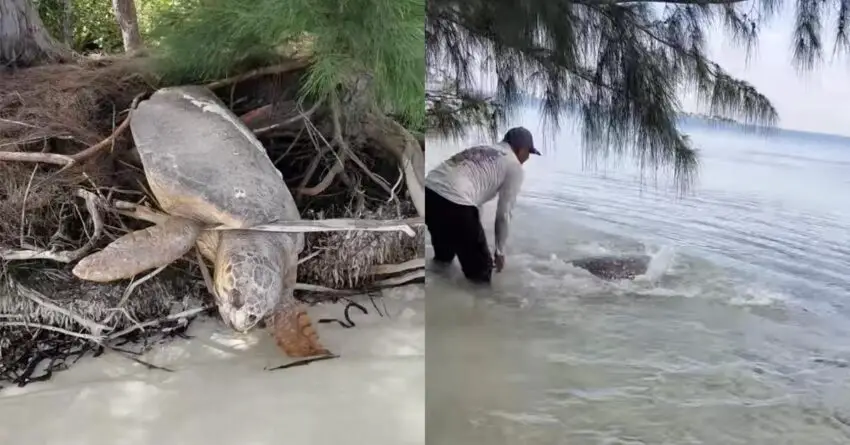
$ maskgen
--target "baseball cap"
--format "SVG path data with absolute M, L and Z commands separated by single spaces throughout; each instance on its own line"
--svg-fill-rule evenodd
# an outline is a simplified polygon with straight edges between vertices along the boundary
M 503 141 L 509 144 L 512 148 L 527 147 L 530 153 L 537 155 L 542 155 L 534 146 L 533 137 L 529 130 L 523 127 L 514 127 L 507 131 L 504 136 Z

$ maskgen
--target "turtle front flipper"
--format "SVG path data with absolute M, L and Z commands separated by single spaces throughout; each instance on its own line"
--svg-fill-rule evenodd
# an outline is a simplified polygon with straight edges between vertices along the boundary
M 270 316 L 269 326 L 279 348 L 283 350 L 289 357 L 306 357 L 331 354 L 329 350 L 320 343 L 317 332 L 313 325 L 312 321 L 304 308 L 296 305 L 280 310 Z
M 171 263 L 184 255 L 194 246 L 202 228 L 198 223 L 184 218 L 172 217 L 163 223 L 127 234 L 117 239 L 100 251 L 86 257 L 79 261 L 72 271 L 75 276 L 81 279 L 98 282 L 108 282 L 132 277 L 142 272 Z
M 268 324 L 279 348 L 291 357 L 307 357 L 321 355 L 331 355 L 330 351 L 321 344 L 318 333 L 304 306 L 298 303 L 293 294 L 297 280 L 298 255 L 297 243 L 292 237 L 280 238 L 285 241 L 283 250 L 285 259 L 283 273 L 284 288 L 279 304 L 271 315 Z

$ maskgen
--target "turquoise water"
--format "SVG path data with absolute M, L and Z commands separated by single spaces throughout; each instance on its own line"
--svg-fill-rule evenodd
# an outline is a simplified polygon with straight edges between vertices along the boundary
M 569 127 L 545 142 L 534 112 L 528 111 L 518 123 L 536 132 L 545 154 L 526 163 L 526 181 L 515 212 L 506 271 L 496 277 L 492 293 L 465 285 L 457 265 L 446 273 L 430 273 L 427 282 L 427 437 L 430 444 L 850 444 L 850 195 L 850 139 L 786 132 L 763 136 L 691 122 L 682 126 L 702 151 L 700 177 L 691 194 L 678 198 L 665 175 L 641 183 L 638 171 L 628 163 L 585 169 L 578 135 Z M 607 283 L 567 264 L 568 260 L 588 255 L 646 252 L 654 258 L 647 275 L 633 282 Z M 428 141 L 427 169 L 466 144 Z M 484 208 L 485 226 L 492 237 L 492 204 Z

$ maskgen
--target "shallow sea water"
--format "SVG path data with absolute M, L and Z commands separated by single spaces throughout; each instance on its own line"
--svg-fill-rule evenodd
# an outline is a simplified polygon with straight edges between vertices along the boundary
M 636 170 L 626 165 L 604 171 L 584 169 L 577 135 L 568 128 L 543 145 L 545 155 L 526 164 L 526 181 L 514 216 L 507 267 L 489 291 L 466 284 L 456 263 L 449 270 L 431 270 L 427 282 L 426 436 L 429 444 L 850 444 L 850 298 L 850 194 L 838 192 L 850 185 L 850 140 L 786 133 L 764 137 L 690 123 L 684 127 L 702 150 L 702 172 L 693 193 L 678 200 L 664 179 L 641 186 Z M 647 253 L 653 257 L 649 272 L 633 282 L 604 282 L 567 262 L 587 255 Z M 465 144 L 428 141 L 427 169 Z M 484 225 L 492 237 L 493 204 L 484 208 Z M 542 136 L 531 110 L 521 123 Z

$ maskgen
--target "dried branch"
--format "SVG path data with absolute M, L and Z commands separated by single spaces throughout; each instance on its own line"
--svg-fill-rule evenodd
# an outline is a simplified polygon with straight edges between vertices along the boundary
M 205 85 L 208 89 L 212 90 L 258 77 L 274 74 L 279 74 L 298 70 L 309 66 L 310 62 L 308 59 L 295 59 L 290 61 L 276 65 L 253 70 L 243 74 L 212 82 Z
M 128 128 L 133 110 L 137 107 L 139 100 L 147 93 L 141 93 L 134 98 L 128 111 L 128 115 L 120 125 L 105 139 L 73 155 L 62 155 L 47 153 L 23 152 L 10 152 L 0 151 L 0 161 L 13 162 L 28 162 L 45 163 L 63 166 L 67 168 L 89 159 L 104 149 L 112 146 L 116 138 L 120 135 Z
M 425 278 L 425 269 L 419 270 L 395 277 L 390 278 L 375 282 L 374 285 L 382 288 L 387 287 L 393 287 L 401 285 L 417 279 Z
M 243 114 L 239 117 L 242 122 L 250 127 L 251 121 L 264 116 L 268 115 L 272 108 L 272 104 L 267 104 Z
M 25 327 L 37 329 L 41 329 L 55 332 L 70 336 L 92 341 L 96 343 L 100 343 L 103 337 L 94 335 L 74 332 L 69 330 L 53 326 L 36 323 L 24 322 L 0 322 L 0 327 Z
M 241 228 L 226 226 L 215 226 L 206 230 L 250 230 L 274 232 L 296 233 L 319 232 L 348 231 L 401 231 L 412 237 L 416 235 L 413 227 L 424 225 L 424 218 L 417 217 L 397 220 L 337 219 L 311 220 L 292 221 Z
M 425 258 L 417 258 L 398 264 L 378 265 L 373 267 L 371 271 L 372 275 L 385 275 L 392 274 L 407 270 L 413 269 L 424 268 L 425 266 Z
M 206 230 L 252 230 L 272 232 L 298 233 L 315 232 L 352 231 L 402 231 L 411 237 L 416 235 L 413 227 L 424 225 L 424 218 L 418 217 L 398 220 L 383 220 L 349 219 L 342 218 L 338 219 L 308 220 L 289 221 L 250 227 L 234 227 L 222 225 L 206 228 Z M 119 214 L 135 217 L 142 220 L 158 224 L 166 220 L 169 216 L 145 206 L 119 200 L 114 200 L 109 204 L 105 200 L 95 197 L 95 202 L 105 207 L 118 209 Z
M 212 308 L 212 305 L 208 305 L 183 311 L 179 313 L 131 326 L 123 330 L 110 335 L 106 338 L 109 340 L 113 340 L 124 336 L 135 331 L 160 324 L 167 321 L 171 321 L 194 316 Z
M 281 127 L 285 127 L 301 120 L 306 120 L 316 112 L 320 106 L 322 102 L 317 102 L 308 110 L 304 112 L 300 112 L 295 116 L 278 123 L 273 124 L 268 126 L 253 130 L 256 135 L 262 135 Z

